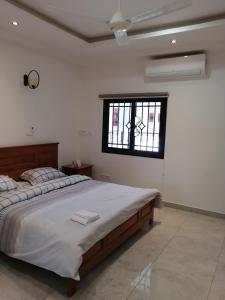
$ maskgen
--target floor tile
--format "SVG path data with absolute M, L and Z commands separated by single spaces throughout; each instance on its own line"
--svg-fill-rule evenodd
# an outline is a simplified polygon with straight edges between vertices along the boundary
M 193 219 L 200 221 L 208 222 L 212 224 L 217 224 L 224 225 L 225 227 L 225 220 L 224 218 L 209 216 L 203 214 L 197 213 L 192 212 L 190 216 Z
M 78 291 L 70 300 L 139 300 L 221 300 L 225 300 L 225 240 L 225 224 L 224 220 L 166 207 L 161 210 L 155 209 L 155 222 L 153 227 L 146 226 L 131 238 L 96 268 L 86 276 L 82 280 L 78 285 Z M 0 253 L 0 300 L 66 300 L 66 281 L 52 273 L 6 257 Z
M 123 268 L 138 272 L 140 272 L 147 267 L 156 261 L 170 240 L 175 234 L 177 229 L 172 227 L 161 230 L 158 230 L 158 228 L 152 228 L 148 233 L 143 236 L 134 244 L 128 249 L 122 253 L 118 258 L 118 262 L 121 266 Z
M 96 276 L 91 283 L 87 284 L 83 284 L 79 287 L 77 293 L 70 299 L 85 300 L 91 299 L 107 300 L 126 299 L 138 282 L 143 274 L 136 272 L 123 268 L 117 263 L 106 270 Z M 59 300 L 66 299 L 66 297 L 56 292 L 46 298 L 46 300 L 51 300 L 55 299 Z
M 216 269 L 217 263 L 217 259 L 208 259 L 206 264 L 206 260 L 200 256 L 193 253 L 191 254 L 187 254 L 180 250 L 176 250 L 172 247 L 168 246 L 163 252 L 160 256 L 155 265 L 159 268 L 175 272 L 175 273 L 199 277 L 200 279 L 204 276 L 213 276 Z
M 49 294 L 50 290 L 48 286 L 44 286 L 40 284 L 40 282 L 32 280 L 31 278 L 27 278 L 22 276 L 19 276 L 15 278 L 12 278 L 12 276 L 7 274 L 1 274 L 0 277 L 0 299 L 3 300 L 40 300 L 47 296 Z
M 225 264 L 219 264 L 216 272 L 215 275 L 214 281 L 213 281 L 211 289 L 209 296 L 209 300 L 224 300 L 225 298 Z
M 225 241 L 224 241 L 220 255 L 219 260 L 219 262 L 225 264 Z
M 225 221 L 224 219 L 209 217 L 211 216 L 206 216 L 199 214 L 191 214 L 189 218 L 186 219 L 182 227 L 183 227 L 184 230 L 190 230 L 188 231 L 199 233 L 199 232 L 214 233 L 214 234 L 219 233 L 222 235 L 225 235 Z
M 156 221 L 163 221 L 164 225 L 171 226 L 181 226 L 184 222 L 190 215 L 191 213 L 184 211 L 166 207 L 161 210 L 161 213 L 156 214 Z
M 5 256 L 1 255 L 1 262 L 4 262 L 4 273 L 0 273 L 0 289 L 1 293 L 0 296 L 0 300 L 28 299 L 33 300 L 33 299 L 37 300 L 45 298 L 48 294 L 53 292 L 58 286 L 58 289 L 63 288 L 65 280 L 54 274 L 53 273 L 20 261 L 9 258 Z
M 203 240 L 205 239 L 198 239 L 187 236 L 175 236 L 170 243 L 168 247 L 172 247 L 175 251 L 182 252 L 187 255 L 192 255 L 206 260 L 210 259 L 211 260 L 217 260 L 221 251 L 222 244 L 215 243 L 214 245 L 213 243 Z
M 178 274 L 168 270 L 158 268 L 154 267 L 149 269 L 129 296 L 128 299 L 131 300 L 195 300 L 206 300 L 210 284 L 211 277 L 205 277 L 196 279 L 195 277 L 191 276 L 184 275 Z
M 5 269 L 8 268 L 8 259 L 7 261 L 6 256 L 1 253 L 0 254 L 0 274 L 5 272 Z

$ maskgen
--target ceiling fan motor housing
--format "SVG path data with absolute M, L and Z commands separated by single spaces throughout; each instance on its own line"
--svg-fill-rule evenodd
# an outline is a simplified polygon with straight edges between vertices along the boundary
M 117 11 L 113 16 L 110 22 L 109 23 L 110 29 L 113 31 L 123 30 L 125 31 L 126 29 L 126 32 L 129 28 L 131 24 L 132 23 L 128 20 L 124 19 L 124 18 L 121 11 Z

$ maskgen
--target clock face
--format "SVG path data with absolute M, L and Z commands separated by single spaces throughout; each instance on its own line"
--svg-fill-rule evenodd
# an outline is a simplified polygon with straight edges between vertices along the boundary
M 38 72 L 36 70 L 32 70 L 28 75 L 28 84 L 31 89 L 36 89 L 38 87 L 40 80 L 40 78 Z

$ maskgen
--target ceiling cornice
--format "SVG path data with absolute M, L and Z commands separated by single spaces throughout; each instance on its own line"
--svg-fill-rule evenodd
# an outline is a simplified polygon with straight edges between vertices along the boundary
M 212 16 L 197 19 L 186 22 L 179 22 L 171 24 L 164 25 L 159 27 L 149 27 L 142 29 L 128 31 L 128 35 L 133 39 L 143 39 L 152 37 L 156 37 L 174 34 L 193 31 L 212 27 L 216 26 L 225 25 L 225 12 L 220 14 Z M 17 0 L 3 0 L 9 3 L 46 22 L 86 42 L 90 44 L 114 39 L 114 35 L 112 34 L 102 35 L 93 37 L 87 36 L 69 27 L 55 19 L 48 16 L 34 9 L 30 6 L 21 3 Z
M 201 18 L 186 22 L 179 22 L 156 27 L 149 27 L 141 29 L 136 30 L 132 30 L 128 32 L 128 36 L 129 36 L 133 39 L 141 39 L 160 36 L 169 35 L 179 33 L 207 28 L 208 28 L 221 25 L 225 25 L 225 13 L 217 15 Z M 101 42 L 101 41 L 114 39 L 114 35 L 110 34 L 109 35 L 105 35 L 93 37 L 89 37 L 88 39 L 90 43 Z
M 147 30 L 132 32 L 132 39 L 141 39 L 160 36 L 168 35 L 186 32 L 189 32 L 197 30 L 209 28 L 217 26 L 225 25 L 225 13 L 218 15 L 214 16 L 210 16 L 205 18 L 196 19 L 188 22 L 182 22 L 171 24 L 168 26 L 164 26 L 160 28 L 153 30 L 151 30 L 147 31 Z

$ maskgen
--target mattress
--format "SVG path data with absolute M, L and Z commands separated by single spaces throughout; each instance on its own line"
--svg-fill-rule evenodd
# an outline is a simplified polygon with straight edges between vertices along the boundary
M 10 256 L 52 271 L 63 277 L 74 278 L 79 279 L 79 268 L 82 263 L 82 255 L 88 250 L 97 242 L 118 226 L 127 220 L 152 199 L 156 198 L 155 205 L 159 207 L 161 204 L 160 193 L 155 189 L 146 189 L 138 188 L 84 179 L 86 180 L 61 188 L 57 188 L 45 193 L 17 203 L 10 204 L 0 212 L 0 250 Z M 76 211 L 84 209 L 98 213 L 100 215 L 100 219 L 85 226 L 75 222 L 71 221 L 71 217 Z

